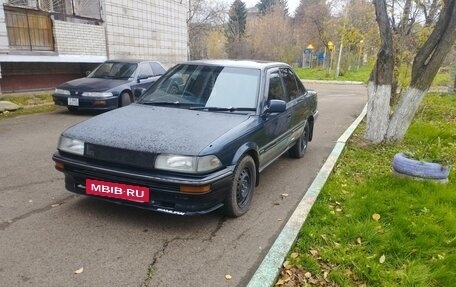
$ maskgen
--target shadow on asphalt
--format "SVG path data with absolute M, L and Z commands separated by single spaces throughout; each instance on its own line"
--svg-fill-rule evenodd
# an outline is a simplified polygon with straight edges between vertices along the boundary
M 183 216 L 166 214 L 144 209 L 113 203 L 98 199 L 82 196 L 78 196 L 67 205 L 68 211 L 78 213 L 78 217 L 82 217 L 87 216 L 87 220 L 99 222 L 108 222 L 113 225 L 127 225 L 131 227 L 144 228 L 143 232 L 152 231 L 158 229 L 162 230 L 165 228 L 170 231 L 177 230 L 194 230 L 196 225 L 203 230 L 206 225 L 212 226 L 215 221 L 226 220 L 219 210 L 205 215 L 197 216 Z

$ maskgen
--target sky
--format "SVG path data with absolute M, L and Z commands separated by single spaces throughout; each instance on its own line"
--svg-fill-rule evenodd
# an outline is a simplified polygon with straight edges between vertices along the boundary
M 300 0 L 287 0 L 289 10 L 290 14 L 292 14 L 293 15 L 295 10 L 298 6 L 300 2 Z M 259 1 L 257 0 L 245 0 L 242 2 L 245 2 L 247 7 L 252 7 L 256 5 Z

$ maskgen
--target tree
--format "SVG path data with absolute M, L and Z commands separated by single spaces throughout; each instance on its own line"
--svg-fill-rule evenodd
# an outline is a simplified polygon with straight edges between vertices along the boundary
M 296 42 L 295 36 L 291 25 L 289 16 L 283 14 L 283 9 L 279 6 L 273 6 L 266 14 L 257 16 L 249 19 L 248 21 L 246 35 L 246 41 L 248 49 L 248 57 L 253 59 L 277 61 L 282 61 L 290 64 L 294 63 L 297 58 L 300 54 L 300 50 Z
M 264 15 L 265 14 L 270 11 L 273 7 L 277 6 L 277 5 L 281 7 L 286 15 L 288 15 L 288 11 L 287 4 L 286 0 L 260 0 L 256 5 L 256 6 L 259 10 L 260 14 Z
M 238 58 L 242 53 L 242 40 L 245 33 L 247 18 L 247 10 L 244 2 L 240 0 L 235 0 L 232 4 L 229 12 L 229 16 L 228 23 L 226 28 L 225 33 L 227 40 L 227 46 L 228 54 L 230 58 Z
M 413 60 L 410 85 L 403 94 L 393 112 L 390 116 L 391 109 L 390 102 L 394 62 L 394 52 L 392 26 L 389 20 L 395 17 L 388 17 L 386 0 L 374 0 L 376 15 L 381 37 L 382 44 L 368 83 L 368 104 L 367 125 L 365 138 L 373 142 L 392 141 L 402 141 L 405 134 L 421 102 L 445 58 L 456 39 L 456 0 L 445 0 L 437 21 L 432 32 L 424 43 L 417 51 Z M 404 22 L 414 18 L 403 17 Z
M 208 34 L 213 30 L 213 28 L 224 24 L 227 11 L 227 7 L 223 2 L 203 0 L 193 0 L 189 2 L 189 11 L 187 21 L 189 43 L 188 41 L 189 55 L 189 59 L 199 59 L 205 57 L 207 44 L 206 42 Z

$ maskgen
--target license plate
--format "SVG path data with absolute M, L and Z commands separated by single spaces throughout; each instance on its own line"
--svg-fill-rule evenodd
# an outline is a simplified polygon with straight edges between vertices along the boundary
M 149 189 L 146 187 L 131 185 L 117 183 L 88 179 L 86 179 L 86 193 L 91 195 L 95 195 L 103 197 L 113 198 L 120 199 L 137 202 L 149 202 Z
M 77 98 L 68 98 L 68 105 L 71 106 L 79 106 L 79 99 Z

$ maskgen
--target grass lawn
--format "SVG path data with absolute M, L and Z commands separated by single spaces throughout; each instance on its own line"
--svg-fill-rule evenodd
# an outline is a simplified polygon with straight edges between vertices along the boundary
M 0 101 L 9 101 L 18 105 L 21 107 L 19 110 L 12 112 L 8 112 L 0 113 L 0 120 L 6 118 L 19 115 L 23 115 L 44 112 L 54 111 L 56 108 L 53 102 L 51 94 L 37 94 L 35 95 L 25 95 L 5 96 L 1 97 Z
M 300 79 L 315 80 L 327 80 L 350 81 L 355 81 L 360 82 L 367 83 L 373 66 L 367 65 L 362 67 L 358 70 L 354 69 L 350 71 L 342 71 L 342 74 L 336 78 L 334 69 L 328 74 L 326 69 L 320 68 L 294 68 L 294 70 Z M 450 73 L 447 69 L 444 69 L 438 73 L 434 79 L 432 86 L 440 86 L 451 87 L 453 84 Z M 407 79 L 406 82 L 408 83 L 411 79 Z
M 369 145 L 363 139 L 364 125 L 358 128 L 343 153 L 303 227 L 296 242 L 284 264 L 277 286 L 455 286 L 456 272 L 456 176 L 454 167 L 456 163 L 456 95 L 429 94 L 423 101 L 402 145 Z M 397 177 L 392 174 L 392 159 L 395 153 L 404 151 L 411 152 L 424 159 L 445 161 L 453 166 L 448 184 L 420 181 Z

